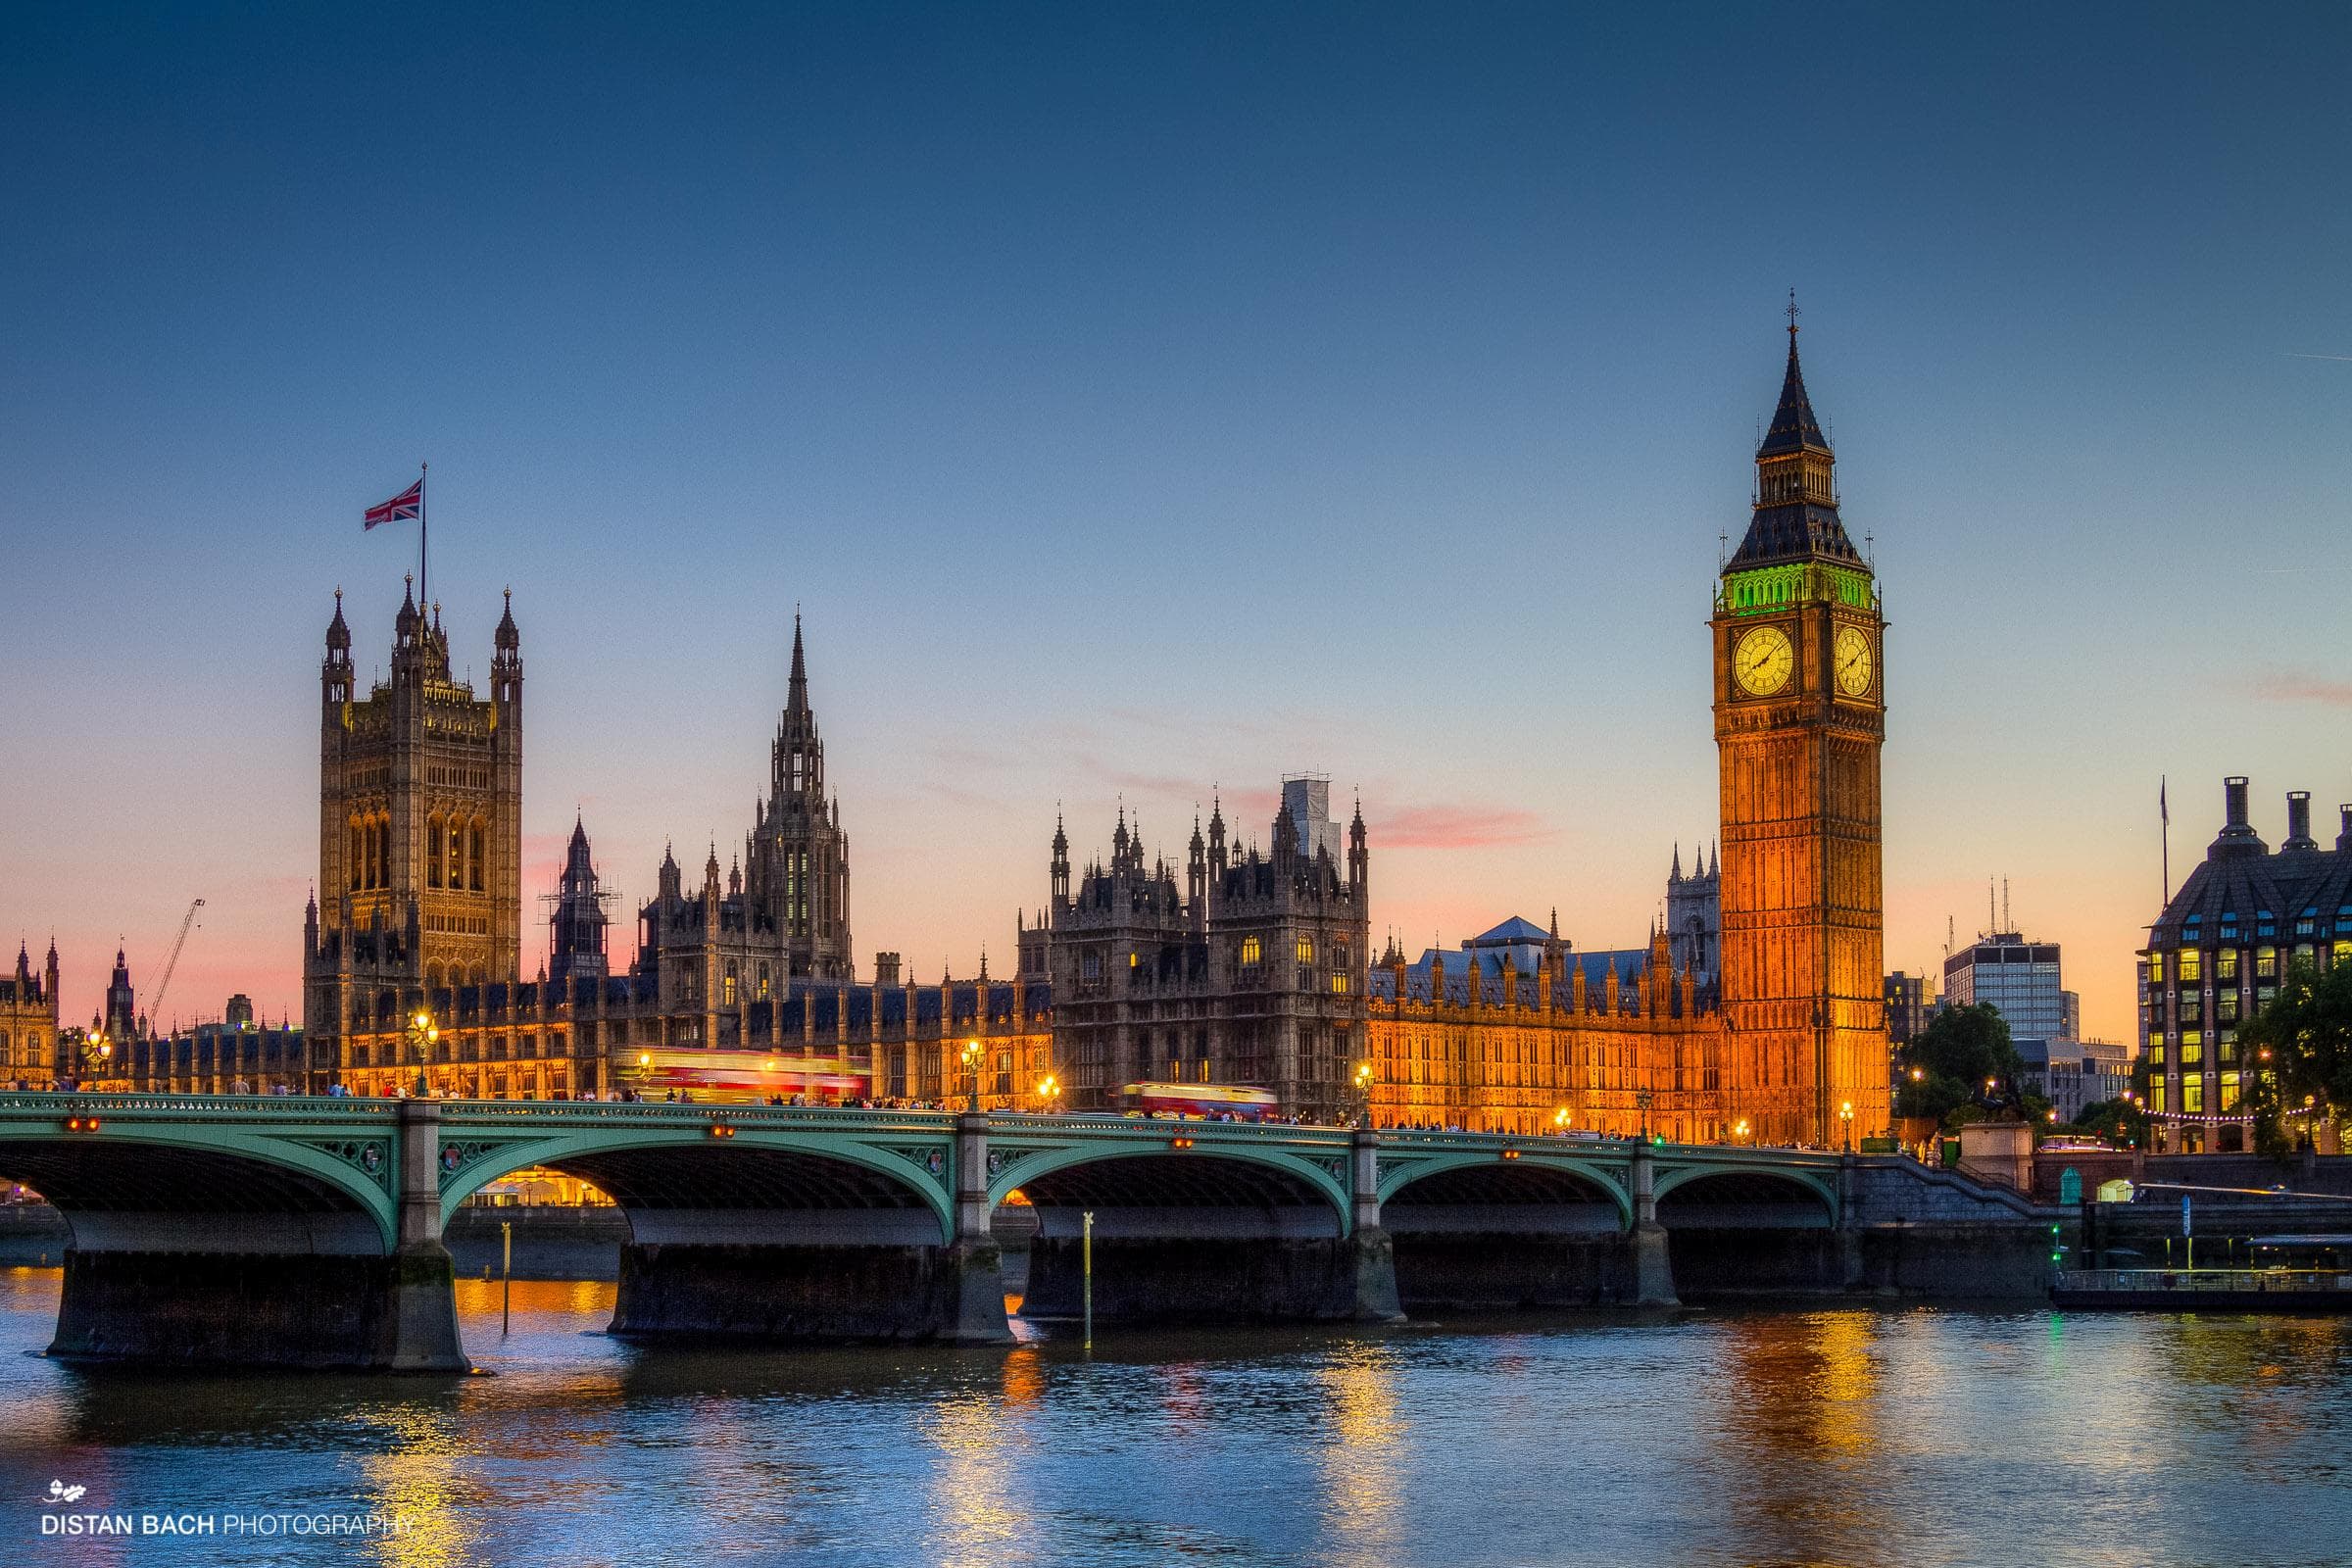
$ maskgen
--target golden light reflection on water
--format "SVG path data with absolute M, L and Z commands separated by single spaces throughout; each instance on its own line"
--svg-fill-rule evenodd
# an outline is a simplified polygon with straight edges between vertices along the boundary
M 459 1496 L 461 1469 L 467 1457 L 449 1411 L 411 1405 L 359 1411 L 358 1424 L 377 1429 L 382 1450 L 364 1453 L 359 1462 L 365 1478 L 362 1490 L 370 1511 L 403 1521 L 398 1533 L 370 1538 L 374 1560 L 400 1568 L 437 1568 L 479 1561 L 476 1531 L 467 1521 L 473 1511 Z
M 1017 1475 L 1021 1445 L 1012 1439 L 1012 1424 L 998 1395 L 974 1391 L 942 1400 L 922 1421 L 923 1434 L 942 1457 L 931 1482 L 929 1517 L 934 1532 L 929 1560 L 948 1565 L 993 1563 L 1018 1554 L 1029 1519 L 1010 1488 Z M 1042 1377 L 1035 1348 L 1023 1348 L 1007 1352 L 1004 1396 L 1010 1396 L 1014 1361 L 1029 1357 L 1029 1372 L 1016 1375 Z
M 1331 1360 L 1317 1372 L 1317 1381 L 1332 1410 L 1332 1430 L 1318 1456 L 1323 1474 L 1323 1514 L 1340 1549 L 1332 1555 L 1350 1564 L 1375 1565 L 1396 1561 L 1400 1544 L 1405 1424 L 1399 1415 L 1396 1386 L 1398 1370 L 1395 1351 L 1385 1344 L 1355 1344 L 1335 1348 Z
M 1867 1537 L 1873 1507 L 1866 1470 L 1880 1431 L 1879 1316 L 1869 1309 L 1730 1316 L 1721 1323 L 1724 1376 L 1710 1389 L 1725 1440 L 1714 1447 L 1735 1473 L 1726 1479 L 1753 1532 L 1755 1560 L 1814 1561 L 1838 1555 L 1839 1546 Z

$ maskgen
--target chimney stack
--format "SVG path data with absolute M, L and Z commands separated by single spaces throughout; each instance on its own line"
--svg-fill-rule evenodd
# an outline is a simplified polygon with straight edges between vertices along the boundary
M 2339 853 L 2352 853 L 2352 803 L 2347 803 L 2340 806 L 2341 821 L 2336 847 Z
M 2210 858 L 2267 854 L 2267 848 L 2248 820 L 2248 779 L 2240 774 L 2225 777 L 2226 811 L 2227 821 L 2208 852 Z
M 2287 835 L 2281 846 L 2281 851 L 2316 850 L 2317 845 L 2311 834 L 2310 821 L 2310 791 L 2290 791 L 2287 795 Z

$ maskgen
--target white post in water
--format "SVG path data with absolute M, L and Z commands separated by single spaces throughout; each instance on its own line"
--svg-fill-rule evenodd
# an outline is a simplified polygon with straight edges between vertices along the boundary
M 1082 1229 L 1082 1288 L 1084 1349 L 1091 1352 L 1093 1342 L 1092 1266 L 1092 1233 L 1095 1215 L 1091 1209 L 1083 1212 Z

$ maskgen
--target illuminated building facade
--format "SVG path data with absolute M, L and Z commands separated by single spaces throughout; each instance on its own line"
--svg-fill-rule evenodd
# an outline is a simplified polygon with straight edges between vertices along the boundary
M 389 677 L 361 697 L 339 591 L 322 662 L 318 886 L 305 917 L 305 1032 L 315 1056 L 308 1074 L 315 1088 L 335 1067 L 354 1065 L 348 1043 L 382 1018 L 403 1014 L 427 992 L 512 985 L 519 972 L 522 667 L 510 601 L 495 633 L 488 698 L 455 678 L 436 605 L 429 618 L 408 593 L 397 615 Z
M 1719 855 L 1685 878 L 1678 851 L 1665 919 L 1642 956 L 1581 962 L 1552 932 L 1493 931 L 1440 964 L 1385 954 L 1368 1023 L 1376 1120 L 1537 1132 L 1565 1110 L 1574 1129 L 1834 1147 L 1888 1128 L 1891 1102 L 1884 994 L 1879 755 L 1884 736 L 1883 622 L 1875 576 L 1843 529 L 1834 483 L 1835 458 L 1808 402 L 1792 326 L 1781 401 L 1759 450 L 1751 521 L 1724 568 L 1711 624 L 1721 831 Z
M 35 973 L 26 948 L 22 942 L 14 976 L 0 981 L 0 1083 L 29 1089 L 47 1089 L 56 1082 L 60 1067 L 59 957 L 52 940 L 43 969 Z
M 1370 1109 L 1375 1124 L 1535 1134 L 1559 1129 L 1559 1113 L 1567 1111 L 1567 1129 L 1616 1136 L 1649 1132 L 1687 1142 L 1738 1139 L 1740 1108 L 1722 1078 L 1723 1021 L 1712 998 L 1676 959 L 1668 932 L 1655 930 L 1647 947 L 1630 952 L 1576 953 L 1553 932 L 1514 918 L 1468 942 L 1455 955 L 1433 949 L 1413 964 L 1392 944 L 1375 967 L 1367 1029 L 1374 1077 Z
M 1180 894 L 1171 862 L 1148 858 L 1142 836 L 1119 809 L 1108 861 L 1090 864 L 1073 883 L 1067 836 L 1057 820 L 1050 863 L 1051 905 L 1040 929 L 1018 932 L 1023 972 L 1051 982 L 1054 1056 L 1073 1109 L 1112 1107 L 1124 1083 L 1143 1081 L 1250 1084 L 1273 1090 L 1288 1109 L 1325 1119 L 1347 1116 L 1355 1099 L 1350 1077 L 1365 1049 L 1369 913 L 1368 846 L 1360 805 L 1345 830 L 1345 867 L 1335 853 L 1343 830 L 1329 818 L 1327 780 L 1287 778 L 1266 854 L 1229 846 L 1220 803 L 1213 804 L 1205 835 L 1196 819 Z
M 1834 481 L 1834 456 L 1809 404 L 1799 366 L 1793 318 L 1784 387 L 1771 426 L 1759 448 L 1753 513 L 1747 531 L 1723 570 L 1713 620 L 1715 731 L 1719 749 L 1726 1080 L 1763 1141 L 1834 1145 L 1850 1125 L 1873 1130 L 1888 1126 L 1890 1111 L 1884 1004 L 1880 753 L 1884 738 L 1883 616 L 1875 576 L 1842 527 Z
M 2158 1152 L 2232 1152 L 2250 1149 L 2251 1119 L 2243 1105 L 2259 1065 L 2238 1050 L 2238 1026 L 2273 999 L 2282 976 L 2298 961 L 2322 967 L 2352 960 L 2352 804 L 2342 807 L 2342 826 L 2330 851 L 2312 836 L 2308 791 L 2287 795 L 2287 835 L 2274 854 L 2249 821 L 2247 778 L 2225 779 L 2225 823 L 2200 862 L 2167 905 L 2139 956 L 2140 1045 L 2147 1062 L 2152 1134 Z

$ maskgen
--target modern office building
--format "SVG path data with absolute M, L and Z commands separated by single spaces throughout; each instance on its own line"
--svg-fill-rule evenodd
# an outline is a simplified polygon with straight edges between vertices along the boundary
M 2013 1038 L 2060 1039 L 2069 1036 L 2068 997 L 2061 984 L 2061 957 L 2058 944 L 2029 942 L 2017 932 L 1992 933 L 1946 957 L 1943 968 L 1943 997 L 1953 1007 L 1989 1003 L 2008 1025 Z
M 2090 1104 L 2119 1098 L 2132 1087 L 2133 1051 L 2125 1043 L 2066 1038 L 2044 1039 L 2026 1037 L 2012 1040 L 2025 1063 L 2020 1088 L 2048 1100 L 2062 1121 L 2072 1122 Z

